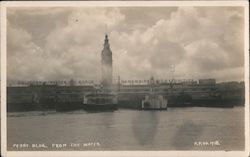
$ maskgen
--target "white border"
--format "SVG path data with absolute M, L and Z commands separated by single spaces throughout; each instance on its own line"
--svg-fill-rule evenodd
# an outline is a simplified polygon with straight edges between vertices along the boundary
M 250 60 L 249 57 L 250 53 L 249 44 L 249 2 L 248 4 L 247 2 L 248 6 L 245 7 L 245 13 L 244 11 L 245 21 L 244 19 L 245 25 L 245 31 L 244 29 L 245 34 L 244 35 L 245 43 L 244 47 L 245 46 L 244 50 L 245 54 L 245 145 L 246 151 L 248 156 L 250 156 L 250 152 L 249 151 L 250 147 L 249 145 L 250 141 L 249 132 L 250 134 L 249 128 L 250 130 L 250 125 L 249 118 L 250 118 L 249 114 L 250 110 L 249 103 L 249 91 L 250 93 L 249 86 L 250 85 L 249 82 L 250 77 L 249 72 L 250 72 L 249 69 Z
M 250 147 L 249 144 L 250 140 L 249 135 L 250 131 L 249 117 L 250 119 L 249 113 L 250 111 L 249 104 L 250 106 L 249 101 L 249 81 L 250 77 L 249 72 L 249 52 L 250 52 L 249 45 L 249 2 L 248 4 L 247 2 L 248 6 L 245 7 L 245 13 L 244 11 L 245 17 L 245 31 L 244 29 L 245 34 L 244 39 L 245 37 L 245 50 L 244 48 L 245 56 L 245 145 L 247 156 L 250 156 L 250 152 L 249 151 Z
M 141 6 L 151 6 L 149 7 L 155 6 L 159 6 L 157 7 L 164 6 L 214 6 L 248 6 L 248 4 L 247 0 L 229 1 L 212 1 L 206 0 L 208 1 L 17 1 L 1 2 L 5 5 L 2 6 L 11 7 L 55 7 L 53 6 L 60 7 L 102 7 L 115 6 L 119 7 L 134 6 L 132 7 Z
M 61 2 L 57 1 L 35 2 L 30 1 L 22 2 L 21 1 L 15 2 L 11 1 L 9 2 L 1 2 L 1 129 L 1 155 L 6 156 L 16 156 L 20 157 L 35 156 L 87 156 L 91 157 L 96 156 L 111 156 L 109 157 L 118 156 L 143 156 L 148 157 L 154 156 L 158 157 L 163 156 L 203 156 L 207 157 L 216 156 L 223 156 L 227 157 L 232 156 L 232 157 L 249 156 L 249 100 L 249 7 L 248 9 L 249 3 L 246 1 L 80 1 L 67 1 Z M 156 6 L 154 7 L 163 6 L 241 6 L 245 8 L 245 73 L 245 147 L 245 151 L 232 151 L 228 152 L 222 151 L 34 151 L 7 151 L 7 147 L 6 144 L 7 140 L 6 121 L 6 7 L 53 7 L 102 7 L 115 6 L 119 7 L 134 6 L 132 7 L 141 6 Z
M 4 3 L 1 3 L 1 155 L 5 156 L 4 150 L 8 149 L 6 147 L 6 127 L 6 105 L 6 68 L 3 67 L 6 67 L 6 11 L 4 7 L 3 9 Z

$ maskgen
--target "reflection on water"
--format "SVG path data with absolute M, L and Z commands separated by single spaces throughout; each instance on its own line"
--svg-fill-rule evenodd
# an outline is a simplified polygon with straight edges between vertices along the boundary
M 172 140 L 174 141 L 173 144 L 176 148 L 183 149 L 189 149 L 193 148 L 193 145 L 190 145 L 190 141 L 194 142 L 198 140 L 199 140 L 199 138 L 202 134 L 203 128 L 202 124 L 196 124 L 193 122 L 189 120 L 185 120 L 183 124 L 178 128 Z
M 158 111 L 140 111 L 133 120 L 132 122 L 132 126 L 135 139 L 138 140 L 141 145 L 149 144 L 153 144 L 155 135 L 157 130 L 158 120 L 156 113 Z
M 92 113 L 83 111 L 65 112 L 67 113 L 48 112 L 44 113 L 40 112 L 24 112 L 8 113 L 7 122 L 7 136 L 8 150 L 17 150 L 12 147 L 13 144 L 28 143 L 28 144 L 37 143 L 43 143 L 49 146 L 54 143 L 62 144 L 94 142 L 100 143 L 99 147 L 79 147 L 75 148 L 67 147 L 60 150 L 244 150 L 244 107 L 237 107 L 229 109 L 217 108 L 201 108 L 195 107 L 193 108 L 171 108 L 167 111 L 149 111 L 127 110 L 117 110 L 113 112 L 98 112 Z M 222 145 L 214 147 L 200 147 L 194 146 L 194 142 L 201 141 L 210 141 L 218 140 Z M 42 149 L 33 149 L 29 148 L 23 150 L 44 150 Z M 46 150 L 55 150 L 51 148 Z

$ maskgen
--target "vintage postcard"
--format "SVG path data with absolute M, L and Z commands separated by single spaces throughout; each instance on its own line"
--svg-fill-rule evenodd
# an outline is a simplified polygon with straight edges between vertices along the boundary
M 169 2 L 157 1 L 144 2 L 136 1 L 102 2 L 98 1 L 80 2 L 7 2 L 1 3 L 1 154 L 8 157 L 13 156 L 240 156 L 244 157 L 249 155 L 249 19 L 248 1 L 215 1 L 211 2 L 193 1 L 173 1 Z

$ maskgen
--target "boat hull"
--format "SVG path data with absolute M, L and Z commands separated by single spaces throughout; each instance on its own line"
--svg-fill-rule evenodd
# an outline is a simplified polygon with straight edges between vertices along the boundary
M 140 110 L 152 110 L 163 111 L 167 111 L 167 108 L 143 108 Z

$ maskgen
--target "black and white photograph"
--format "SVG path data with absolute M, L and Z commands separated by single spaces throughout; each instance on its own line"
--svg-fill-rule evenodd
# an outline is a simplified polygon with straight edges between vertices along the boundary
M 242 156 L 246 156 L 249 149 L 249 132 L 247 123 L 249 118 L 249 80 L 248 3 L 242 1 L 232 5 L 217 3 L 210 5 L 201 2 L 170 5 L 166 2 L 158 3 L 151 2 L 137 3 L 129 2 L 125 3 L 119 2 L 113 3 L 87 2 L 76 5 L 59 5 L 55 2 L 40 6 L 38 2 L 30 5 L 14 5 L 6 2 L 1 20 L 6 31 L 1 34 L 6 44 L 2 57 L 1 66 L 2 75 L 5 75 L 5 87 L 1 89 L 2 95 L 1 104 L 6 107 L 1 109 L 2 115 L 6 115 L 2 122 L 2 150 L 6 156 L 16 155 L 11 153 L 20 153 L 31 152 L 35 155 L 51 152 L 72 152 L 83 153 L 110 151 L 114 153 L 121 151 L 140 152 L 140 156 L 161 152 L 163 156 L 168 156 L 169 152 L 176 151 L 185 156 L 185 152 L 198 152 L 200 156 L 210 152 L 230 153 L 238 152 Z M 127 155 L 118 152 L 118 156 Z

